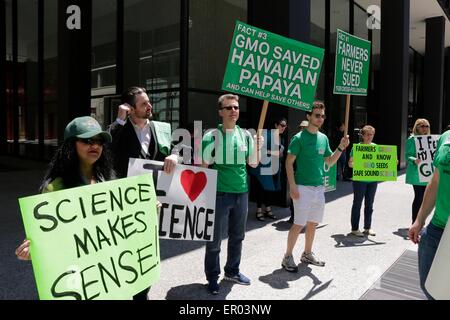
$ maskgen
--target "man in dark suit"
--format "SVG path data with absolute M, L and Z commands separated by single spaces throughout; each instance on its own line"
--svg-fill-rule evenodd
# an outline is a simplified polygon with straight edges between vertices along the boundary
M 170 174 L 178 162 L 178 157 L 177 150 L 171 155 L 171 128 L 169 123 L 159 122 L 150 120 L 152 116 L 152 107 L 145 89 L 138 87 L 131 87 L 124 92 L 122 96 L 122 103 L 119 107 L 117 119 L 110 126 L 109 131 L 113 138 L 112 145 L 112 149 L 114 161 L 114 167 L 118 178 L 123 178 L 127 176 L 129 158 L 137 158 L 164 161 L 164 171 Z M 148 288 L 135 295 L 133 300 L 147 300 Z
M 137 158 L 164 161 L 164 172 L 170 173 L 178 161 L 178 153 L 170 154 L 171 148 L 171 129 L 169 123 L 159 122 L 150 120 L 152 116 L 152 107 L 147 94 L 144 88 L 132 87 L 125 91 L 122 97 L 122 103 L 119 107 L 118 114 L 116 121 L 112 123 L 109 130 L 113 138 L 112 147 L 114 158 L 114 166 L 118 178 L 126 177 L 127 173 L 129 158 Z

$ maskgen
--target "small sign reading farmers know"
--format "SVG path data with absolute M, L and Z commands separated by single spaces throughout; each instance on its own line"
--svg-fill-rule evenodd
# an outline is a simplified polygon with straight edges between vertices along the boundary
M 324 49 L 287 38 L 237 21 L 229 55 L 228 62 L 222 86 L 222 90 L 239 94 L 307 111 L 311 110 L 321 70 L 324 53 Z
M 27 239 L 31 240 L 30 253 L 40 299 L 129 299 L 137 293 L 147 288 L 158 280 L 160 272 L 160 261 L 156 205 L 156 197 L 151 176 L 144 175 L 49 193 L 18 199 L 25 227 Z
M 162 205 L 159 215 L 159 237 L 169 239 L 212 241 L 214 234 L 214 227 L 217 181 L 217 171 L 198 167 L 177 165 L 173 173 L 169 175 L 162 171 L 163 163 L 149 160 L 129 158 L 128 176 L 146 173 L 152 174 L 157 185 L 156 192 L 158 200 Z
M 421 135 L 415 136 L 416 152 L 416 158 L 422 161 L 417 165 L 418 169 L 419 179 L 420 182 L 429 182 L 431 179 L 434 172 L 434 168 L 433 163 L 435 152 L 436 152 L 437 142 L 439 139 L 440 135 Z
M 355 144 L 353 147 L 353 181 L 365 181 L 369 182 L 374 181 L 397 181 L 397 146 L 381 145 L 375 145 Z
M 366 96 L 367 92 L 369 73 L 370 62 L 371 42 L 354 36 L 338 29 L 337 31 L 336 52 L 335 74 L 334 89 L 333 94 L 342 94 Z
M 336 164 L 335 164 L 331 167 L 329 167 L 325 162 L 324 164 L 324 178 L 323 176 L 324 182 L 325 192 L 327 192 L 336 190 L 336 174 L 337 176 Z

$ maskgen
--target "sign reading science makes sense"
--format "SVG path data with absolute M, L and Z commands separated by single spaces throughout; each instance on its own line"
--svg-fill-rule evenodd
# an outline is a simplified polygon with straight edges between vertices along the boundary
M 27 237 L 31 242 L 30 250 L 35 278 L 40 299 L 130 299 L 139 292 L 147 288 L 159 279 L 160 267 L 159 242 L 157 228 L 156 197 L 152 179 L 148 174 L 134 177 L 53 192 L 19 199 L 20 207 Z
M 353 181 L 365 181 L 369 182 L 380 181 L 397 181 L 397 146 L 381 145 L 375 145 L 355 144 L 352 151 L 353 155 Z
M 354 36 L 338 29 L 337 31 L 336 52 L 335 77 L 333 94 L 342 94 L 366 96 L 367 92 L 369 73 L 370 62 L 371 42 Z
M 324 49 L 287 38 L 237 21 L 229 55 L 228 62 L 222 86 L 222 90 L 239 94 L 307 111 L 311 110 L 321 70 L 324 53 Z

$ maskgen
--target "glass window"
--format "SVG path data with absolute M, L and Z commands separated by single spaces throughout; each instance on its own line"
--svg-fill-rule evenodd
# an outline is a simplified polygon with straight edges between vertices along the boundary
M 7 142 L 12 143 L 14 139 L 13 128 L 13 108 L 12 104 L 13 92 L 13 85 L 12 81 L 13 79 L 12 50 L 12 0 L 6 0 L 5 5 L 6 13 L 5 11 L 6 23 L 6 106 L 7 128 Z
M 202 93 L 190 92 L 188 97 L 190 109 L 188 122 L 192 125 L 194 121 L 202 121 L 202 126 L 204 130 L 211 128 L 216 128 L 219 122 L 221 124 L 221 119 L 218 114 L 218 106 L 217 102 L 220 94 L 206 94 Z M 248 128 L 247 117 L 247 99 L 243 96 L 239 96 L 240 115 L 239 116 L 238 125 L 243 128 Z
M 354 123 L 354 128 L 360 128 L 367 124 L 367 108 L 368 108 L 366 96 L 353 96 Z M 354 35 L 363 39 L 369 40 L 368 39 L 369 30 L 366 23 L 368 18 L 368 16 L 366 12 L 356 5 L 354 5 Z M 367 88 L 370 90 L 370 87 Z
M 311 2 L 311 11 L 310 9 L 311 20 L 310 43 L 321 48 L 325 48 L 325 0 L 316 0 Z M 322 67 L 316 92 L 316 99 L 323 100 L 325 99 L 324 87 L 325 85 L 325 69 L 326 68 Z
M 44 144 L 56 146 L 58 142 L 57 140 L 58 120 L 58 104 L 57 99 L 58 77 L 58 70 L 57 47 L 58 43 L 57 30 L 57 4 L 58 0 L 46 0 L 44 3 Z
M 206 89 L 216 91 L 220 90 L 228 58 L 230 46 L 234 30 L 236 20 L 247 22 L 247 0 L 191 0 L 189 10 L 190 15 L 189 28 L 189 88 Z
M 354 35 L 356 36 L 367 40 L 368 36 L 369 30 L 367 26 L 367 20 L 369 16 L 366 12 L 356 5 L 354 5 Z
M 117 9 L 117 0 L 97 0 L 93 1 L 92 24 L 92 73 L 91 77 L 92 85 L 92 95 L 97 95 L 98 89 L 102 89 L 104 95 L 106 90 L 113 94 L 115 93 L 116 75 L 116 31 Z
M 19 66 L 17 72 L 19 79 L 19 99 L 18 104 L 19 126 L 19 143 L 26 143 L 37 144 L 37 110 L 38 92 L 37 88 L 38 74 L 37 57 L 38 21 L 37 12 L 38 14 L 37 1 L 18 0 L 18 62 Z M 23 154 L 25 149 L 21 147 L 21 154 Z
M 180 2 L 177 0 L 168 0 L 162 1 L 156 0 L 124 1 L 125 8 L 124 23 L 124 46 L 126 49 L 124 53 L 125 64 L 129 70 L 124 70 L 127 83 L 131 82 L 135 85 L 145 86 L 149 90 L 154 90 L 158 88 L 170 89 L 179 88 L 180 50 Z
M 179 113 L 180 94 L 179 91 L 173 91 L 171 92 L 149 93 L 149 98 L 153 107 L 152 111 L 154 120 L 167 122 L 171 123 L 172 129 L 178 128 L 180 124 Z
M 116 54 L 117 22 L 117 0 L 97 0 L 93 1 L 92 16 L 92 57 L 91 62 L 92 66 L 91 73 L 91 94 L 94 98 L 91 99 L 91 116 L 97 119 L 101 126 L 105 128 L 109 123 L 105 118 L 109 110 L 105 110 L 105 103 L 104 98 L 98 96 L 110 96 L 116 94 Z
M 330 57 L 329 55 L 330 63 L 330 83 L 332 87 L 330 89 L 332 90 L 334 85 L 335 63 L 335 56 L 337 28 L 349 33 L 349 23 L 350 19 L 349 10 L 349 0 L 334 0 L 330 2 Z M 332 127 L 338 126 L 345 118 L 346 95 L 332 95 L 331 97 L 329 106 L 327 106 L 328 113 L 331 113 L 331 118 L 333 123 L 328 124 Z

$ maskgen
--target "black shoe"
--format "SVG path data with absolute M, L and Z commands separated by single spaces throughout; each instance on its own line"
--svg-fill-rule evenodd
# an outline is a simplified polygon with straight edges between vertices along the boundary
M 272 219 L 277 219 L 277 218 L 272 212 L 272 210 L 266 210 L 264 214 L 265 216 L 266 217 Z
M 265 221 L 264 214 L 262 211 L 257 211 L 256 214 L 256 219 L 260 221 Z
M 210 294 L 211 293 L 213 295 L 217 295 L 219 293 L 220 287 L 217 281 L 213 280 L 208 282 L 207 288 Z

